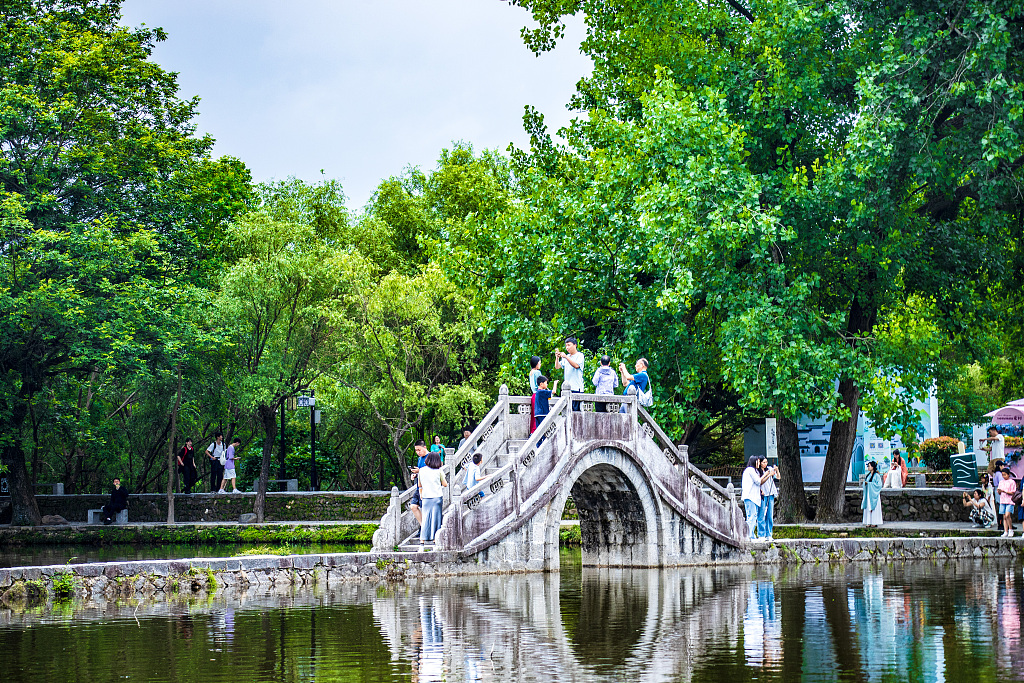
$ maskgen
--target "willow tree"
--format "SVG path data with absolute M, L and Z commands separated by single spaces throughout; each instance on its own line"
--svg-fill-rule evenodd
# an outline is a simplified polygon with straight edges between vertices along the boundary
M 971 333 L 997 317 L 988 295 L 1006 274 L 1005 252 L 1021 218 L 1022 119 L 1024 108 L 1024 7 L 1011 0 L 984 2 L 919 1 L 890 6 L 875 3 L 778 0 L 748 5 L 740 0 L 649 2 L 638 0 L 520 0 L 540 23 L 523 34 L 536 52 L 553 48 L 562 33 L 564 15 L 583 13 L 589 31 L 581 48 L 594 59 L 593 73 L 581 80 L 572 107 L 645 125 L 644 96 L 654 88 L 660 67 L 685 94 L 713 93 L 723 99 L 730 120 L 744 127 L 745 168 L 756 177 L 762 205 L 778 207 L 778 219 L 793 238 L 774 244 L 786 283 L 807 282 L 801 317 L 811 321 L 794 347 L 814 355 L 824 348 L 836 361 L 836 390 L 825 412 L 834 420 L 819 499 L 821 520 L 841 518 L 846 480 L 861 410 L 885 431 L 901 428 L 910 402 L 928 391 L 935 357 L 945 348 L 973 349 Z M 748 393 L 763 362 L 808 365 L 808 359 L 768 352 L 777 307 L 736 303 L 730 309 L 746 316 L 750 353 L 723 357 L 733 389 Z M 590 121 L 578 120 L 567 134 L 570 150 L 558 150 L 534 113 L 527 118 L 534 142 L 533 154 L 521 158 L 524 171 L 572 178 L 572 157 L 600 145 Z M 776 404 L 801 406 L 817 402 L 805 383 L 776 382 L 771 390 Z M 920 341 L 905 323 L 908 318 L 924 319 L 935 335 Z M 604 213 L 616 215 L 610 202 Z

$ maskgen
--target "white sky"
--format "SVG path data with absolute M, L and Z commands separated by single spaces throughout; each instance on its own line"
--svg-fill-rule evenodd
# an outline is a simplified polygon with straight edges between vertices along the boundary
M 156 48 L 154 59 L 169 71 L 178 71 L 181 97 L 200 96 L 198 131 L 217 138 L 214 156 L 232 155 L 246 162 L 257 181 L 293 175 L 311 182 L 321 179 L 320 171 L 342 182 L 351 208 L 362 207 L 381 179 L 401 173 L 408 164 L 433 169 L 441 149 L 456 140 L 471 142 L 476 150 L 529 144 L 522 127 L 523 106 L 530 103 L 544 113 L 552 131 L 566 124 L 572 115 L 564 108 L 579 78 L 589 72 L 590 64 L 577 50 L 583 35 L 582 21 L 571 24 L 566 40 L 554 51 L 537 58 L 523 46 L 519 29 L 532 21 L 526 11 L 496 0 L 124 0 L 124 24 L 164 27 L 170 37 Z

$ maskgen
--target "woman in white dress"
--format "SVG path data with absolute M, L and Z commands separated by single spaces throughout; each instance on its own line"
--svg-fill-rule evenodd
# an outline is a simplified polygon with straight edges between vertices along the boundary
M 874 527 L 881 526 L 883 522 L 881 507 L 880 493 L 883 487 L 883 480 L 878 471 L 877 463 L 873 461 L 866 462 L 868 473 L 864 480 L 862 501 L 863 517 L 863 525 L 867 527 Z

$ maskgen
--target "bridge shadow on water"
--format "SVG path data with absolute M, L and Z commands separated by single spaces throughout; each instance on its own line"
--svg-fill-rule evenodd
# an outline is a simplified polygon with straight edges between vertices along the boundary
M 584 568 L 579 552 L 562 551 L 560 573 L 427 579 L 395 585 L 349 584 L 329 591 L 227 592 L 208 599 L 186 597 L 142 603 L 94 602 L 51 605 L 22 612 L 0 609 L 0 642 L 4 681 L 109 680 L 113 672 L 131 679 L 185 681 L 304 681 L 315 680 L 484 681 L 997 681 L 1021 680 L 1021 564 L 990 562 L 909 563 L 876 567 L 862 564 L 778 569 L 745 567 L 654 569 Z

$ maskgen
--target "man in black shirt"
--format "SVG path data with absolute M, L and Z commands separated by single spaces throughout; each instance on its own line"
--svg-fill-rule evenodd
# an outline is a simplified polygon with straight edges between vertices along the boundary
M 113 479 L 114 489 L 111 494 L 110 501 L 107 505 L 102 507 L 103 517 L 103 523 L 107 525 L 111 524 L 117 513 L 123 510 L 127 509 L 128 496 L 128 492 L 126 488 L 121 486 L 121 482 L 119 478 Z

